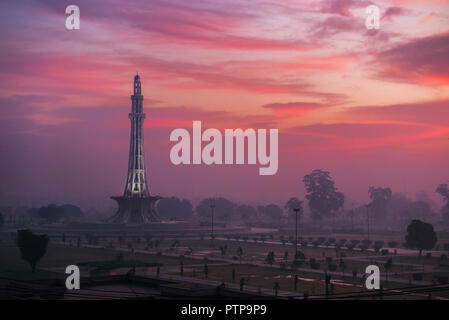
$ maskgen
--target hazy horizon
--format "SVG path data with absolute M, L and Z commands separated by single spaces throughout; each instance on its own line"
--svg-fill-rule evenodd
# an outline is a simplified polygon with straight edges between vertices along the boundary
M 216 1 L 188 3 L 177 1 L 127 2 L 125 6 L 121 1 L 95 2 L 81 0 L 76 2 L 82 9 L 81 30 L 69 31 L 64 28 L 66 4 L 56 1 L 5 1 L 0 4 L 0 71 L 0 198 L 49 203 L 73 203 L 85 208 L 103 198 L 106 205 L 116 206 L 109 196 L 122 194 L 127 172 L 130 124 L 128 117 L 133 77 L 137 70 L 141 77 L 145 119 L 145 158 L 151 194 L 193 199 L 222 196 L 241 203 L 283 203 L 293 196 L 304 197 L 302 177 L 316 168 L 330 171 L 338 190 L 357 202 L 367 203 L 369 186 L 388 187 L 413 199 L 418 191 L 424 191 L 439 205 L 442 199 L 435 191 L 438 184 L 449 182 L 449 59 L 449 7 L 445 1 L 400 1 L 394 0 L 376 1 L 382 13 L 380 30 L 365 29 L 365 1 L 332 1 L 326 0 L 241 2 L 223 3 Z M 205 165 L 175 166 L 170 161 L 170 132 L 177 127 L 192 130 L 192 120 L 201 120 L 205 129 L 279 128 L 279 169 L 275 176 L 259 176 L 257 165 Z

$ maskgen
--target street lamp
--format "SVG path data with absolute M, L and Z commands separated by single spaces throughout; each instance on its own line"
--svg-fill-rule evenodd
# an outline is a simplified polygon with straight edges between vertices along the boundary
M 211 212 L 211 239 L 213 242 L 214 234 L 214 214 L 215 204 L 215 200 L 212 200 L 214 201 L 210 204 Z
M 367 216 L 367 232 L 368 240 L 370 240 L 370 220 L 369 213 L 371 205 L 371 203 L 366 205 L 365 204 Z
M 298 213 L 300 212 L 300 208 L 297 207 L 293 209 L 295 213 L 295 260 L 296 258 L 297 252 L 298 234 Z

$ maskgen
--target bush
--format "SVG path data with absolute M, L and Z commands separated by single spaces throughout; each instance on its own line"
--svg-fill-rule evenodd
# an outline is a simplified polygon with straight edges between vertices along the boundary
M 336 271 L 337 267 L 337 265 L 333 264 L 329 264 L 328 266 L 328 270 L 331 271 Z
M 300 260 L 305 260 L 306 258 L 303 252 L 298 250 L 295 255 L 295 259 Z
M 398 244 L 398 242 L 394 241 L 389 241 L 388 244 L 388 246 L 392 248 L 396 248 Z
M 312 264 L 312 262 L 310 266 L 312 269 L 320 269 L 320 264 L 315 262 L 315 263 Z
M 413 276 L 413 280 L 418 281 L 422 281 L 423 278 L 423 274 L 421 273 L 415 273 L 411 276 Z
M 354 249 L 355 245 L 351 243 L 352 244 L 346 244 L 346 248 L 351 251 Z
M 441 284 L 447 284 L 448 282 L 448 276 L 441 276 L 437 278 L 438 283 Z
M 364 244 L 362 244 L 359 246 L 362 251 L 365 251 L 370 247 Z
M 373 247 L 375 251 L 376 252 L 377 252 L 383 247 L 384 243 L 383 241 L 375 241 L 375 242 L 373 246 Z
M 301 265 L 303 264 L 303 261 L 301 260 L 294 260 L 291 262 L 291 266 L 294 268 L 298 268 L 302 266 Z
M 372 241 L 367 239 L 363 239 L 365 240 L 362 240 L 362 244 L 368 248 L 369 248 L 372 243 Z

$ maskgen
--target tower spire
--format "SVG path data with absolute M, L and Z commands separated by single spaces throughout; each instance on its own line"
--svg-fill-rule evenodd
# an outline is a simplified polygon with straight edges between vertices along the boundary
M 131 96 L 131 111 L 128 116 L 131 122 L 130 143 L 128 169 L 128 173 L 124 193 L 122 197 L 111 197 L 119 203 L 119 211 L 111 218 L 112 222 L 131 223 L 144 223 L 158 221 L 159 218 L 155 209 L 155 203 L 161 197 L 151 197 L 150 194 L 146 175 L 144 155 L 144 146 L 143 123 L 146 116 L 143 112 L 143 96 L 141 93 L 141 84 L 140 77 L 137 73 L 134 77 L 133 92 Z

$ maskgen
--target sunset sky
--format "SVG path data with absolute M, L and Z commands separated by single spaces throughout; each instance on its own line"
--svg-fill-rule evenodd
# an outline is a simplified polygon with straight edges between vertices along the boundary
M 367 202 L 369 186 L 387 186 L 412 198 L 422 189 L 437 202 L 436 186 L 449 180 L 449 2 L 445 0 L 291 0 L 208 0 L 94 1 L 90 0 L 60 1 L 24 1 L 2 0 L 0 6 L 0 199 L 12 199 L 25 203 L 72 202 L 86 208 L 92 205 L 115 206 L 109 195 L 122 195 L 127 171 L 132 83 L 137 70 L 142 79 L 145 113 L 145 154 L 151 193 L 193 199 L 209 196 L 224 196 L 241 203 L 265 204 L 271 202 L 282 204 L 291 196 L 304 197 L 302 177 L 317 167 L 330 171 L 340 192 L 360 202 Z M 258 176 L 258 165 L 175 166 L 170 161 L 170 132 L 176 128 L 192 129 L 192 120 L 201 120 L 204 128 L 279 128 L 279 170 L 275 176 Z M 81 29 L 68 31 L 65 27 L 65 7 L 70 4 L 78 5 L 81 12 Z M 380 30 L 367 30 L 365 7 L 376 4 L 381 10 Z

